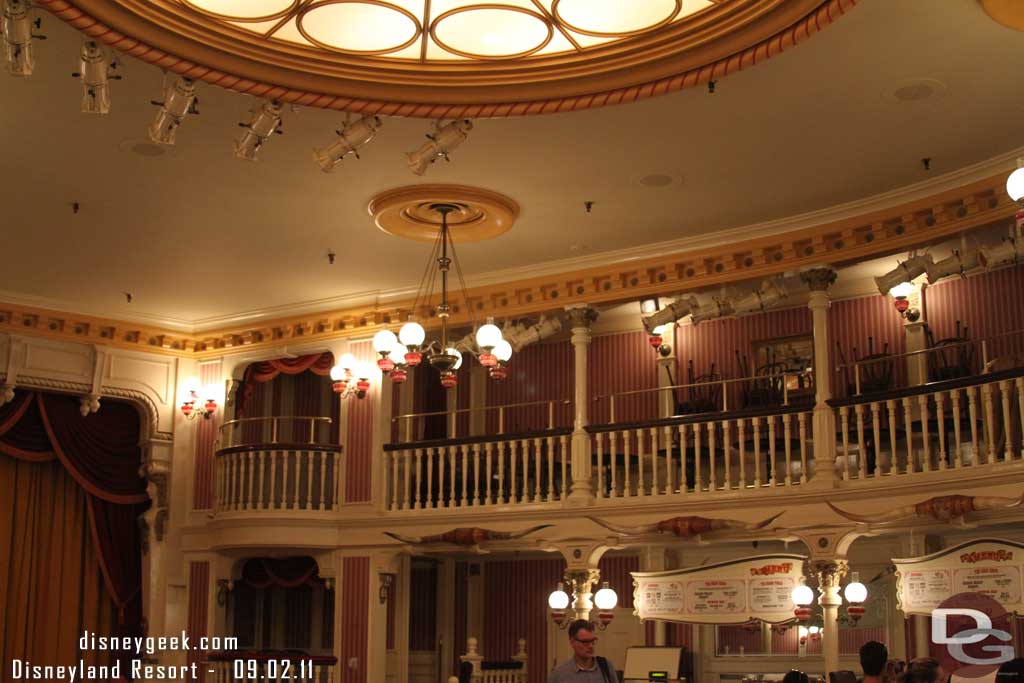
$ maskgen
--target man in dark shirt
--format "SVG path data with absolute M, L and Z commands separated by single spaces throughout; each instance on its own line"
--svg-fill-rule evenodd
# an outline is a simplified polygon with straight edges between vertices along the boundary
M 556 666 L 548 676 L 548 683 L 618 683 L 617 675 L 613 666 L 605 659 L 594 654 L 596 640 L 594 624 L 586 620 L 578 619 L 569 626 L 568 635 L 574 654 L 572 658 Z
M 883 672 L 886 666 L 888 658 L 888 653 L 885 645 L 876 641 L 868 641 L 862 645 L 859 651 L 861 667 L 864 675 L 863 679 L 863 683 L 884 683 Z M 887 683 L 895 683 L 891 681 Z

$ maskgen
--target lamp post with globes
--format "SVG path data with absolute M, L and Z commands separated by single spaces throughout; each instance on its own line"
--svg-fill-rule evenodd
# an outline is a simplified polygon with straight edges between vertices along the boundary
M 573 589 L 572 598 L 566 591 L 566 582 L 560 582 L 556 588 L 548 597 L 548 604 L 551 610 L 551 618 L 560 629 L 566 629 L 571 621 L 567 619 L 567 610 L 571 600 L 573 607 L 574 619 L 590 619 L 591 607 L 589 592 L 591 581 L 587 580 L 581 584 L 578 578 L 569 582 Z M 601 588 L 593 597 L 593 606 L 597 607 L 598 611 L 595 627 L 603 631 L 614 618 L 614 611 L 618 602 L 617 593 L 610 587 L 609 582 L 603 582 Z

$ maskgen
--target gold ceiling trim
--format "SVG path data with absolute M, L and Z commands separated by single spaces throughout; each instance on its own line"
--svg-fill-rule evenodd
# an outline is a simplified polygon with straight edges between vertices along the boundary
M 96 40 L 168 71 L 238 92 L 300 105 L 363 113 L 431 118 L 478 118 L 529 115 L 580 110 L 635 101 L 700 85 L 752 66 L 806 40 L 856 6 L 858 0 L 716 0 L 712 6 L 661 27 L 595 47 L 516 59 L 438 60 L 400 59 L 345 53 L 273 39 L 212 18 L 175 0 L 34 0 L 39 5 Z M 298 2 L 284 14 L 305 8 Z
M 490 190 L 454 184 L 425 184 L 395 188 L 381 193 L 370 199 L 368 210 L 378 228 L 390 234 L 418 241 L 435 242 L 441 226 L 441 217 L 431 206 L 440 203 L 453 205 L 457 208 L 447 216 L 447 220 L 452 240 L 457 243 L 473 242 L 492 239 L 508 231 L 520 215 L 520 206 L 512 198 Z
M 486 315 L 501 319 L 523 317 L 575 304 L 599 304 L 636 300 L 645 296 L 691 292 L 736 281 L 754 280 L 817 264 L 841 266 L 932 244 L 954 235 L 1013 216 L 1019 207 L 1005 194 L 1005 172 L 975 183 L 886 209 L 783 234 L 694 251 L 673 253 L 657 258 L 469 289 L 467 302 L 477 320 Z M 123 322 L 0 303 L 0 331 L 159 352 L 202 359 L 234 351 L 341 338 L 371 336 L 378 327 L 404 321 L 414 303 L 411 299 L 383 307 L 365 306 L 280 319 L 247 326 L 232 326 L 194 336 Z M 470 316 L 460 299 L 453 307 L 451 325 L 469 324 Z M 438 324 L 429 303 L 417 312 L 427 329 Z

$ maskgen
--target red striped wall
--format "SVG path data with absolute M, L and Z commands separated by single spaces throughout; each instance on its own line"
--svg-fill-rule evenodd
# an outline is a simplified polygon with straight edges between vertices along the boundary
M 187 632 L 190 638 L 195 641 L 204 636 L 209 635 L 207 629 L 207 622 L 209 587 L 209 562 L 190 562 L 187 625 Z M 201 655 L 199 649 L 195 648 L 188 651 L 188 663 L 191 664 L 198 661 Z M 205 671 L 203 667 L 198 667 L 199 677 L 199 683 L 203 683 Z
M 606 397 L 610 394 L 656 387 L 658 383 L 658 372 L 657 355 L 648 342 L 648 335 L 641 331 L 626 333 L 593 337 L 588 353 L 588 389 L 591 399 L 590 422 L 595 423 L 606 423 L 609 419 L 609 401 Z M 657 394 L 653 392 L 628 397 L 616 398 L 616 422 L 625 422 L 649 419 L 657 416 Z M 678 374 L 673 367 L 671 375 L 678 381 Z
M 633 580 L 630 572 L 640 571 L 639 556 L 605 556 L 599 562 L 598 567 L 600 571 L 600 582 L 608 581 L 609 585 L 618 595 L 618 606 L 624 608 L 633 608 Z M 602 586 L 598 585 L 594 590 L 595 594 Z
M 436 630 L 438 569 L 436 565 L 429 566 L 413 566 L 410 578 L 409 651 L 436 651 L 438 638 Z
M 563 559 L 520 560 L 487 562 L 484 571 L 484 600 L 483 657 L 493 660 L 506 659 L 515 653 L 518 638 L 525 637 L 529 663 L 528 670 L 529 683 L 544 683 L 552 665 L 547 652 L 547 621 L 549 617 L 547 605 L 547 597 L 561 579 L 565 565 Z
M 204 510 L 212 508 L 213 500 L 212 490 L 213 486 L 214 446 L 223 410 L 222 405 L 212 419 L 194 418 L 196 422 L 196 445 L 194 461 L 193 510 Z M 208 362 L 199 365 L 199 377 L 201 385 L 222 383 L 222 370 L 221 361 Z M 196 410 L 202 410 L 201 404 Z
M 882 352 L 888 342 L 888 353 L 900 354 L 906 351 L 904 324 L 888 296 L 873 295 L 866 297 L 833 302 L 828 313 L 828 329 L 830 344 L 830 367 L 836 368 L 841 362 L 836 343 L 841 347 L 847 363 L 852 363 L 855 358 L 868 355 L 869 337 L 873 338 L 875 354 Z M 843 396 L 846 392 L 846 384 L 843 373 L 833 375 L 832 395 Z M 904 385 L 906 374 L 905 363 L 896 362 L 894 369 L 895 386 Z M 851 370 L 849 383 L 853 384 L 853 374 Z
M 967 326 L 967 336 L 973 339 L 1024 329 L 1024 267 L 1017 266 L 975 276 L 966 279 L 954 278 L 940 282 L 926 289 L 927 320 L 936 340 L 956 336 L 956 320 Z M 1024 351 L 1024 346 L 1019 339 L 1012 338 L 992 343 L 988 352 L 991 358 L 1004 353 Z M 975 353 L 980 359 L 980 350 Z
M 347 446 L 345 450 L 346 472 L 345 503 L 364 502 L 371 500 L 373 425 L 375 417 L 373 393 L 380 391 L 379 382 L 374 378 L 366 399 L 349 398 Z M 354 343 L 350 345 L 350 352 L 360 361 L 375 363 L 377 356 L 370 341 Z
M 370 561 L 368 557 L 347 557 L 343 559 L 341 589 L 338 593 L 338 597 L 341 601 L 341 611 L 340 626 L 342 630 L 341 649 L 339 664 L 341 683 L 367 683 L 367 644 L 369 593 L 369 573 Z M 351 657 L 358 658 L 358 667 L 354 670 L 346 666 Z
M 568 341 L 549 343 L 539 343 L 527 347 L 520 353 L 513 355 L 508 366 L 508 378 L 500 382 L 491 381 L 487 388 L 487 406 L 494 406 L 536 401 L 572 399 L 574 390 L 574 360 L 572 346 Z M 505 418 L 505 433 L 511 433 L 547 428 L 547 406 L 539 406 L 534 408 L 523 408 L 507 411 Z M 567 407 L 556 409 L 556 426 L 570 426 L 572 422 L 571 410 Z M 488 411 L 487 428 L 489 433 L 496 433 L 498 423 L 497 411 Z
M 455 562 L 454 616 L 453 651 L 453 660 L 450 675 L 457 676 L 460 663 L 458 657 L 466 652 L 467 640 L 469 636 L 467 632 L 468 612 L 468 595 L 469 563 L 464 561 Z M 477 637 L 481 634 L 473 634 Z

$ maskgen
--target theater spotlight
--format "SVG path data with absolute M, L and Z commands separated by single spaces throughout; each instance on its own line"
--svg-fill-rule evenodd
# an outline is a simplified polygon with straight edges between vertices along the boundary
M 730 300 L 722 300 L 720 301 L 714 301 L 694 309 L 691 316 L 691 321 L 695 326 L 704 321 L 729 316 L 735 314 Z
M 561 330 L 562 326 L 562 321 L 558 318 L 546 318 L 542 316 L 540 320 L 535 324 L 523 330 L 513 329 L 504 335 L 514 351 L 518 352 L 527 345 L 543 340 L 555 334 Z
M 1015 264 L 1019 262 L 1024 254 L 1024 250 L 1018 240 L 1012 237 L 1005 237 L 999 245 L 993 246 L 983 246 L 978 249 L 978 261 L 981 266 L 988 270 L 1006 264 Z
M 83 88 L 82 113 L 103 114 L 109 113 L 111 104 L 110 97 L 109 80 L 120 80 L 120 76 L 113 73 L 117 68 L 118 63 L 115 59 L 108 64 L 107 56 L 95 41 L 87 40 L 83 43 L 80 58 L 80 70 L 71 75 L 80 80 Z
M 177 77 L 170 81 L 165 80 L 163 96 L 163 101 L 150 101 L 154 105 L 160 107 L 154 120 L 148 129 L 149 138 L 155 143 L 166 145 L 174 145 L 176 132 L 187 114 L 198 114 L 196 107 L 198 100 L 195 95 L 195 85 L 191 79 Z
M 896 285 L 906 282 L 910 282 L 926 272 L 928 266 L 933 263 L 932 258 L 926 254 L 911 257 L 906 261 L 900 263 L 893 269 L 884 275 L 874 278 L 877 287 L 881 295 L 886 296 Z
M 346 124 L 342 130 L 336 131 L 337 137 L 332 143 L 321 149 L 314 149 L 313 158 L 325 173 L 332 172 L 347 154 L 353 154 L 356 158 L 360 158 L 357 149 L 365 145 L 371 141 L 382 124 L 381 119 L 376 116 L 367 115 L 352 123 Z
M 407 154 L 407 165 L 415 175 L 422 175 L 430 164 L 434 163 L 439 157 L 449 161 L 449 152 L 458 146 L 468 137 L 468 133 L 473 127 L 472 122 L 468 119 L 454 121 L 445 125 L 440 125 L 440 121 L 436 123 L 434 133 L 427 134 L 428 142 L 423 144 L 418 150 Z
M 730 300 L 731 307 L 736 315 L 758 312 L 766 310 L 777 304 L 789 295 L 782 284 L 769 280 L 762 283 L 760 288 L 748 294 Z
M 653 314 L 642 318 L 642 322 L 648 333 L 653 334 L 654 330 L 659 327 L 666 324 L 672 323 L 690 314 L 698 308 L 698 303 L 696 298 L 691 295 L 679 298 L 668 304 L 661 310 Z
M 33 73 L 35 64 L 32 41 L 46 39 L 45 35 L 33 34 L 33 28 L 37 29 L 41 28 L 41 21 L 38 17 L 34 22 L 29 17 L 30 3 L 25 0 L 4 0 L 0 26 L 5 46 L 5 55 L 9 73 L 16 76 L 28 76 Z
M 967 271 L 971 270 L 979 265 L 979 254 L 975 249 L 964 252 L 955 249 L 951 256 L 936 263 L 927 263 L 925 267 L 929 284 L 933 284 L 942 279 L 954 275 L 958 275 L 963 278 Z
M 253 116 L 249 123 L 238 123 L 245 131 L 241 139 L 236 141 L 234 145 L 235 156 L 240 159 L 255 161 L 259 151 L 269 137 L 274 134 L 282 134 L 281 125 L 282 121 L 281 114 L 283 107 L 278 101 L 264 101 L 261 105 L 252 110 Z

